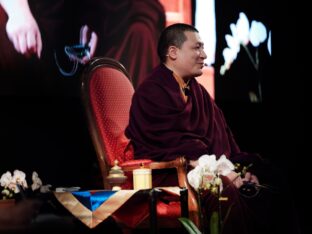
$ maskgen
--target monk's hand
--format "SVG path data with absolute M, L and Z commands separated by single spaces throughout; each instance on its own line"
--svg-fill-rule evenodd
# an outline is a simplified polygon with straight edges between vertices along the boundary
M 258 185 L 259 185 L 259 181 L 257 177 L 257 176 L 254 175 L 249 172 L 246 172 L 244 178 L 242 178 L 243 183 L 248 183 L 246 182 L 250 183 L 254 183 Z
M 86 25 L 85 25 L 81 27 L 80 32 L 80 44 L 85 45 L 87 45 L 90 49 L 89 54 L 88 56 L 84 56 L 79 62 L 83 63 L 81 64 L 86 64 L 92 57 L 93 59 L 96 50 L 98 41 L 98 37 L 96 33 L 95 32 L 90 30 L 90 28 Z
M 230 173 L 226 175 L 226 176 L 236 188 L 240 188 L 243 184 L 243 181 L 239 173 L 234 172 L 236 171 L 231 171 Z

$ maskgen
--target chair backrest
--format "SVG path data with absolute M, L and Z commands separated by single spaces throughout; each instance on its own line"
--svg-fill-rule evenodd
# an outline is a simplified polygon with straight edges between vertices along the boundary
M 82 77 L 82 99 L 85 109 L 89 130 L 97 154 L 99 165 L 101 170 L 104 189 L 111 189 L 111 186 L 106 179 L 109 173 L 110 168 L 114 165 L 114 161 L 118 160 L 120 164 L 131 166 L 134 165 L 149 164 L 151 169 L 177 168 L 177 172 L 179 179 L 179 186 L 188 188 L 185 170 L 185 159 L 179 158 L 170 162 L 152 162 L 148 159 L 134 160 L 134 152 L 129 140 L 124 134 L 129 121 L 129 115 L 132 97 L 134 93 L 134 89 L 128 74 L 126 70 L 121 63 L 113 59 L 100 57 L 102 58 L 94 58 L 88 63 L 83 72 Z M 168 217 L 171 217 L 170 212 L 176 216 L 174 217 L 179 217 L 181 212 L 180 203 L 172 203 L 164 204 L 160 201 L 157 205 L 157 212 L 160 217 L 164 217 L 165 223 L 168 222 Z M 190 216 L 194 221 L 193 214 L 197 213 L 197 203 L 194 195 L 190 189 L 188 191 Z M 128 171 L 126 183 L 122 185 L 123 190 L 132 188 L 132 173 Z M 164 226 L 177 225 L 169 220 L 170 225 L 166 224 Z M 160 212 L 162 208 L 166 212 Z
M 134 92 L 134 88 L 127 72 L 123 65 L 117 61 L 109 58 L 100 57 L 92 59 L 84 70 L 82 76 L 82 98 L 85 108 L 88 125 L 95 148 L 101 170 L 104 188 L 111 188 L 105 179 L 108 174 L 109 170 L 116 159 L 120 163 L 133 159 L 133 150 L 124 134 L 125 129 L 128 124 L 131 101 Z

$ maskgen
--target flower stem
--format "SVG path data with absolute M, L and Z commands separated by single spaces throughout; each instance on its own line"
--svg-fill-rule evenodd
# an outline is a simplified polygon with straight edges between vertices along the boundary
M 258 83 L 258 89 L 259 97 L 259 101 L 262 102 L 262 93 L 261 80 L 259 80 Z
M 247 46 L 242 44 L 242 45 L 246 52 L 249 58 L 253 65 L 257 72 L 258 70 L 258 66 L 259 68 L 258 63 L 258 59 L 259 61 L 258 56 L 258 49 L 256 52 L 256 62 L 255 60 L 252 56 Z
M 203 190 L 199 189 L 197 194 L 198 198 L 198 202 L 199 210 L 198 208 L 199 217 L 200 225 L 200 229 L 202 233 L 205 233 L 204 223 L 204 219 L 202 209 L 201 199 L 202 191 Z
M 220 186 L 218 186 L 218 234 L 221 234 L 222 232 L 223 223 L 222 222 L 222 211 L 220 198 L 221 196 Z
M 255 56 L 255 60 L 252 56 L 247 46 L 242 44 L 242 45 L 246 52 L 256 71 L 259 72 L 259 52 L 257 47 L 256 49 Z M 262 102 L 262 92 L 261 81 L 259 77 L 258 80 L 258 88 L 259 102 Z
M 255 54 L 256 59 L 256 63 L 257 67 L 258 68 L 259 68 L 258 64 L 259 66 L 259 51 L 257 47 L 256 49 L 256 56 Z M 259 69 L 257 69 L 255 69 L 257 70 Z

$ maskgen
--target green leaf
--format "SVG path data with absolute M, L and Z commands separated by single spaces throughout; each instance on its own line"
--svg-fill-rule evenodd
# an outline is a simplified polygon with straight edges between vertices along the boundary
M 202 234 L 202 233 L 197 227 L 190 219 L 183 217 L 177 219 L 181 222 L 188 232 L 188 233 L 193 234 Z
M 219 234 L 219 221 L 218 212 L 214 211 L 211 216 L 210 221 L 210 234 Z

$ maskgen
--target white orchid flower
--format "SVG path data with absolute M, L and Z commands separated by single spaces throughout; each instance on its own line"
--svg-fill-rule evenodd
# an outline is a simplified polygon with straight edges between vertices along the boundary
M 204 172 L 214 172 L 216 170 L 217 166 L 216 155 L 201 155 L 203 156 L 199 157 L 198 162 L 199 166 L 203 167 L 204 168 Z
M 249 42 L 249 21 L 245 13 L 241 12 L 239 14 L 239 19 L 237 20 L 236 27 L 237 34 L 232 36 L 236 36 L 238 41 L 242 44 L 245 45 L 247 45 Z
M 224 63 L 220 68 L 220 75 L 224 75 L 225 73 L 228 69 Z
M 13 181 L 13 183 L 21 185 L 23 188 L 27 188 L 28 187 L 26 179 L 26 174 L 22 171 L 18 170 L 14 170 L 13 175 L 12 183 Z M 15 192 L 19 192 L 19 191 L 18 187 L 15 191 Z
M 235 24 L 233 23 L 230 24 L 230 29 L 233 37 L 237 38 L 237 28 Z
M 236 58 L 237 56 L 237 52 L 234 50 L 230 48 L 225 48 L 223 51 L 224 64 L 220 67 L 220 74 L 223 75 L 224 75 L 226 71 L 230 69 L 231 65 Z
M 31 187 L 33 191 L 38 189 L 42 186 L 42 182 L 38 175 L 38 174 L 35 170 L 32 174 L 32 179 L 33 183 L 32 183 Z
M 261 43 L 265 41 L 267 37 L 267 34 L 265 26 L 264 27 L 263 23 L 253 20 L 251 24 L 250 32 L 249 34 L 249 38 L 251 43 L 254 47 L 258 47 L 260 44 Z
M 225 39 L 228 46 L 222 52 L 224 60 L 224 64 L 220 66 L 220 75 L 224 75 L 230 68 L 233 62 L 236 60 L 241 47 L 246 51 L 247 55 L 256 71 L 259 72 L 259 52 L 257 47 L 267 39 L 267 32 L 266 28 L 263 23 L 255 20 L 251 21 L 251 26 L 248 19 L 244 12 L 240 12 L 236 24 L 232 23 L 230 24 L 230 28 L 232 35 L 226 34 Z M 258 92 L 259 98 L 253 91 L 249 91 L 250 102 L 257 101 L 255 102 L 262 101 L 262 94 L 261 81 L 262 80 L 258 79 Z M 267 46 L 269 54 L 271 55 L 271 30 L 269 33 L 269 37 L 267 41 Z M 249 41 L 252 46 L 256 48 L 254 56 L 250 48 Z
M 237 57 L 237 53 L 235 49 L 234 50 L 230 48 L 225 48 L 222 53 L 224 58 L 225 63 L 224 63 L 226 66 L 228 70 L 230 67 L 230 66 Z
M 271 57 L 272 52 L 271 51 L 271 30 L 269 33 L 267 44 L 268 51 Z
M 213 184 L 214 181 L 216 177 L 216 174 L 213 172 L 205 172 L 203 175 L 203 185 L 208 184 Z
M 27 182 L 26 179 L 26 174 L 22 171 L 18 170 L 14 170 L 13 175 L 12 175 L 10 171 L 8 171 L 1 176 L 0 181 L 0 186 L 4 189 L 0 190 L 2 195 L 4 199 L 6 199 L 14 197 L 14 193 L 19 193 L 21 189 L 23 190 L 28 188 Z M 49 185 L 43 186 L 42 183 L 41 179 L 39 177 L 37 172 L 33 170 L 32 177 L 32 182 L 31 188 L 33 191 L 39 189 L 40 187 L 40 192 L 46 192 L 50 191 L 50 189 L 51 185 Z
M 240 44 L 239 40 L 235 37 L 231 35 L 227 34 L 226 33 L 225 37 L 228 47 L 232 50 L 237 54 L 240 50 Z
M 225 155 L 223 155 L 216 161 L 216 155 L 202 155 L 198 160 L 198 165 L 192 170 L 187 174 L 188 181 L 193 188 L 198 191 L 200 189 L 215 189 L 215 185 L 219 187 L 220 191 L 222 191 L 222 181 L 219 177 L 219 175 L 226 176 L 230 171 L 234 170 L 234 165 L 227 159 Z
M 226 176 L 227 175 L 232 171 L 234 170 L 234 166 L 232 162 L 231 161 L 227 159 L 225 155 L 223 155 L 218 159 L 217 164 L 217 171 L 219 172 L 216 172 L 220 175 Z
M 13 177 L 12 179 L 12 175 L 11 172 L 8 171 L 2 175 L 0 181 L 1 186 L 4 187 L 8 187 L 12 181 Z
M 197 191 L 201 187 L 203 178 L 203 167 L 202 167 L 198 165 L 187 174 L 187 178 L 190 185 Z
M 5 196 L 6 197 L 10 197 L 12 195 L 10 190 L 7 189 L 3 189 L 1 192 L 1 194 Z

